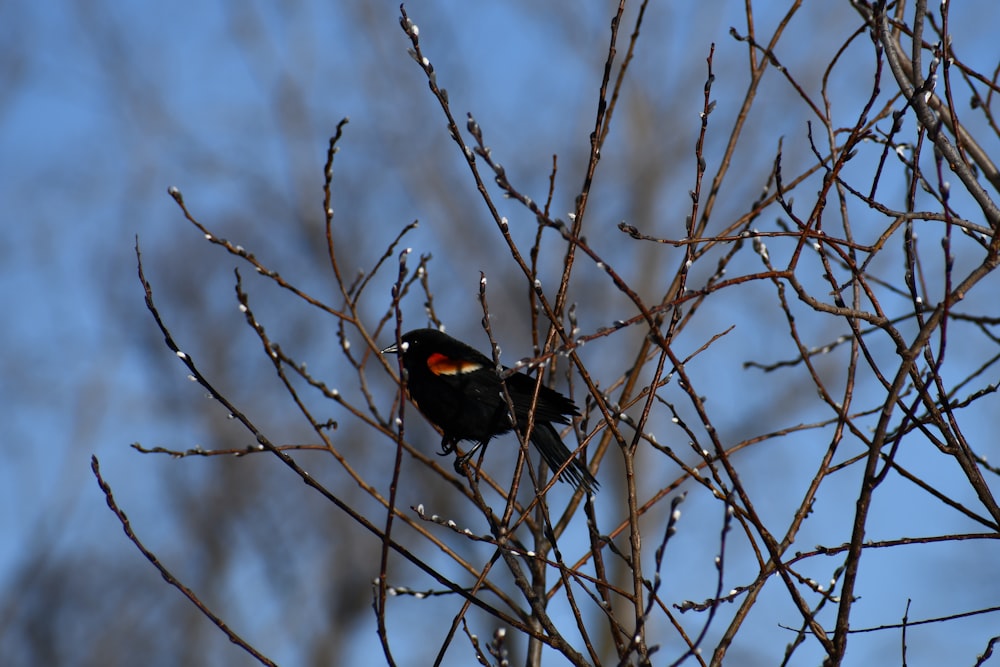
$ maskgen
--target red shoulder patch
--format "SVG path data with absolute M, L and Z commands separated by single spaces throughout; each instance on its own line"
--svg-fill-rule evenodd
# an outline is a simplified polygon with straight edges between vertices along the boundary
M 452 358 L 440 353 L 432 353 L 427 360 L 427 365 L 430 371 L 436 375 L 455 375 L 472 372 L 483 367 L 477 362 Z

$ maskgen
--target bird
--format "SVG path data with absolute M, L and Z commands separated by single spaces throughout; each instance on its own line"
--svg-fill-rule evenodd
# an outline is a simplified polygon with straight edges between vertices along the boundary
M 452 453 L 460 441 L 476 442 L 471 450 L 455 460 L 457 471 L 479 448 L 484 448 L 492 438 L 510 432 L 513 427 L 503 389 L 505 384 L 514 410 L 517 426 L 522 435 L 527 428 L 537 380 L 520 372 L 507 374 L 503 380 L 493 360 L 465 343 L 433 328 L 410 330 L 401 336 L 399 342 L 382 349 L 381 354 L 399 354 L 406 373 L 405 385 L 410 398 L 424 416 L 442 431 L 441 455 Z M 551 469 L 559 473 L 559 479 L 591 494 L 600 486 L 586 466 L 565 446 L 552 423 L 569 424 L 571 418 L 581 415 L 575 404 L 560 392 L 541 385 L 534 407 L 534 421 L 530 440 Z

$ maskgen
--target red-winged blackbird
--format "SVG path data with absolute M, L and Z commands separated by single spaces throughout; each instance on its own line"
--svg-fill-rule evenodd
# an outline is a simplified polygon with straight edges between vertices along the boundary
M 407 373 L 407 387 L 410 397 L 427 419 L 443 430 L 442 454 L 450 453 L 458 442 L 464 440 L 475 441 L 476 445 L 456 462 L 456 468 L 495 436 L 511 432 L 512 426 L 500 376 L 492 360 L 468 345 L 434 329 L 417 329 L 402 335 L 400 346 L 391 345 L 381 352 L 400 354 Z M 591 494 L 599 485 L 587 468 L 562 442 L 552 423 L 569 424 L 569 417 L 580 414 L 573 402 L 561 394 L 543 385 L 540 389 L 534 411 L 534 423 L 530 439 L 553 472 L 562 469 L 561 478 Z M 504 380 L 514 408 L 517 426 L 524 434 L 535 389 L 535 379 L 520 373 L 513 373 Z

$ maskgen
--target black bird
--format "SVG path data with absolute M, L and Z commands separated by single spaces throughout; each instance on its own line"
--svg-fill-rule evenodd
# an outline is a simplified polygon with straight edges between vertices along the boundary
M 466 461 L 478 449 L 485 446 L 492 438 L 512 430 L 501 379 L 492 360 L 470 346 L 435 329 L 415 329 L 403 335 L 399 346 L 394 344 L 381 351 L 400 354 L 407 373 L 406 386 L 411 399 L 426 418 L 443 431 L 442 454 L 451 453 L 460 440 L 474 441 L 476 445 L 456 462 L 456 467 Z M 580 414 L 573 401 L 544 385 L 540 389 L 534 412 L 534 424 L 530 439 L 552 471 L 561 471 L 560 479 L 592 494 L 599 485 L 587 468 L 564 444 L 552 423 L 570 424 L 570 417 Z M 536 380 L 522 373 L 513 373 L 504 380 L 514 408 L 517 425 L 522 434 L 526 428 Z

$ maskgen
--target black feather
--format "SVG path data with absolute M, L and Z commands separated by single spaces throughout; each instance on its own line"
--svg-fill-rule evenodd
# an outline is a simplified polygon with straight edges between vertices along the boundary
M 528 423 L 536 384 L 535 378 L 515 372 L 502 381 L 492 360 L 473 348 L 435 329 L 417 329 L 401 336 L 401 346 L 389 346 L 382 353 L 400 353 L 407 375 L 406 382 L 410 397 L 427 419 L 440 428 L 443 434 L 442 449 L 444 453 L 452 452 L 459 441 L 467 440 L 477 443 L 472 451 L 485 446 L 492 438 L 513 430 L 503 392 L 504 381 L 512 402 L 518 427 L 523 435 Z M 559 478 L 589 493 L 596 491 L 599 485 L 588 469 L 564 444 L 552 423 L 567 424 L 580 412 L 570 399 L 546 386 L 541 386 L 534 407 L 534 424 L 530 439 L 552 471 L 561 471 Z M 467 461 L 470 451 L 459 462 Z

